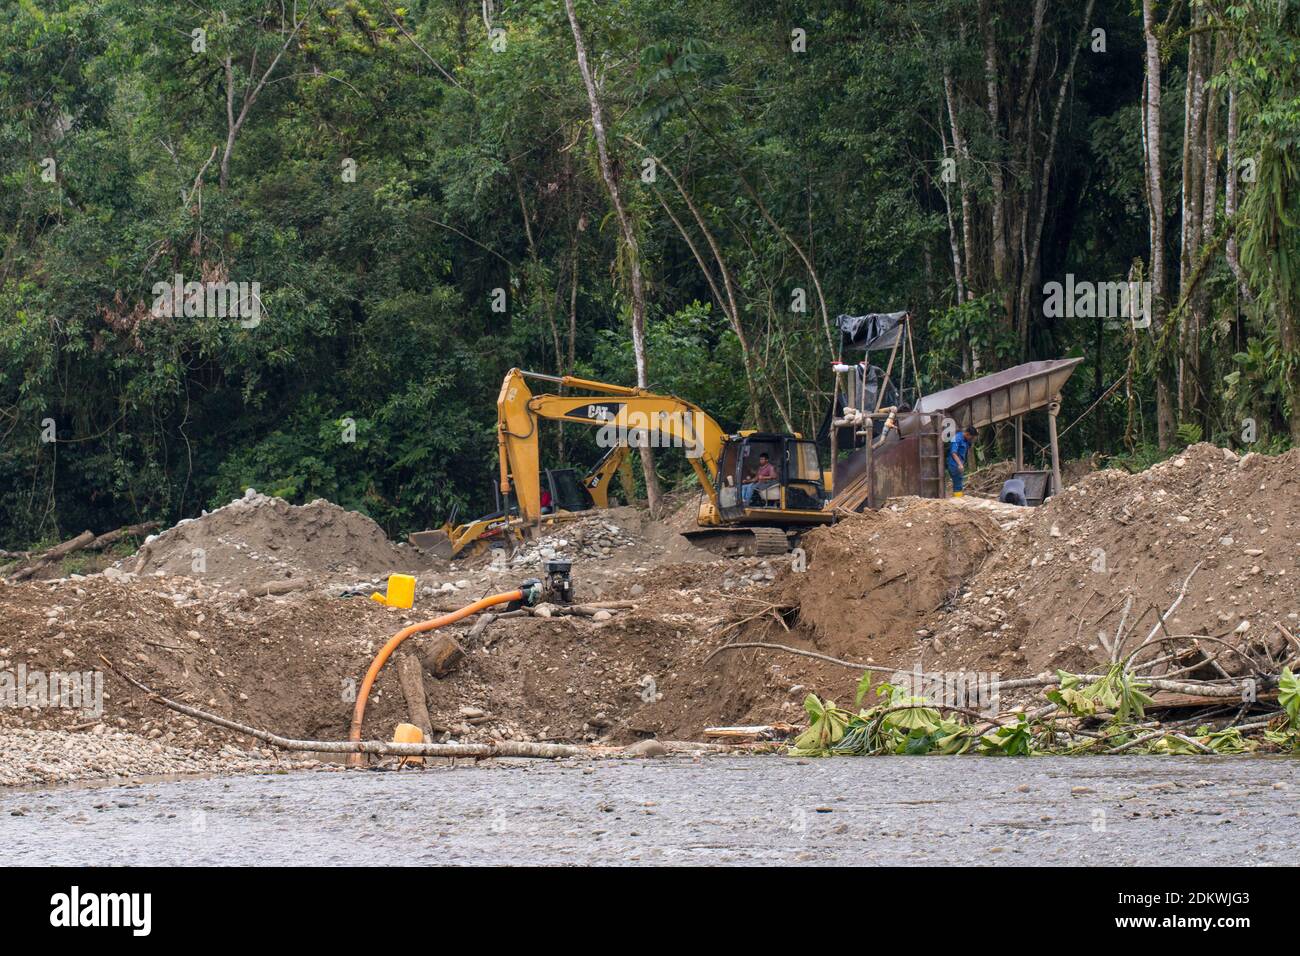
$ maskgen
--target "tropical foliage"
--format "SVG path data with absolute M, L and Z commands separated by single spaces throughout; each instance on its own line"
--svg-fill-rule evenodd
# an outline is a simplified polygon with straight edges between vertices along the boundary
M 1064 400 L 1067 420 L 1124 382 L 1065 438 L 1067 452 L 1141 453 L 1191 437 L 1275 446 L 1296 436 L 1300 387 L 1300 159 L 1300 0 L 1096 0 L 1067 4 L 1005 0 L 576 1 L 555 0 L 207 0 L 12 0 L 0 22 L 0 548 L 156 518 L 173 522 L 255 486 L 299 502 L 320 495 L 374 515 L 393 535 L 489 505 L 496 387 L 512 365 L 634 383 L 640 357 L 650 384 L 692 398 L 730 426 L 770 425 L 814 432 L 826 408 L 835 314 L 911 309 L 927 387 L 1032 358 L 1084 355 Z M 1151 327 L 1044 311 L 1044 288 L 1052 280 L 1143 281 L 1157 263 L 1165 276 Z M 159 308 L 159 288 L 182 282 L 257 284 L 257 323 L 199 310 Z M 545 438 L 551 463 L 591 464 L 590 435 L 556 429 Z M 592 92 L 603 108 L 609 171 L 623 198 L 615 209 L 593 127 Z M 633 342 L 634 273 L 643 277 L 645 341 Z M 574 23 L 581 24 L 593 80 L 590 92 L 577 65 Z M 666 480 L 690 480 L 684 464 L 665 453 L 657 463 Z M 1146 161 L 1154 148 L 1164 187 L 1156 204 Z M 1146 103 L 1161 88 L 1154 140 Z

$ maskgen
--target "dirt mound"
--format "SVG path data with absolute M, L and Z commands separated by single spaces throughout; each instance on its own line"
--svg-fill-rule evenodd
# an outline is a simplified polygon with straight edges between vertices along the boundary
M 906 499 L 805 535 L 807 572 L 781 571 L 774 590 L 782 615 L 758 614 L 736 640 L 768 641 L 901 669 L 981 670 L 1022 677 L 1057 667 L 1083 672 L 1106 664 L 1121 619 L 1130 651 L 1152 630 L 1193 571 L 1186 598 L 1166 622 L 1170 635 L 1208 635 L 1240 644 L 1249 640 L 1280 654 L 1285 640 L 1276 624 L 1295 630 L 1300 587 L 1300 498 L 1294 484 L 1300 449 L 1279 457 L 1245 456 L 1202 443 L 1140 474 L 1106 470 L 1090 474 L 1039 509 L 993 510 L 1008 507 L 975 499 L 937 501 Z M 842 699 L 852 699 L 851 670 L 825 673 L 821 690 Z M 1219 661 L 1228 672 L 1240 671 L 1245 662 L 1228 650 Z M 773 653 L 786 669 L 806 676 L 807 667 Z
M 367 600 L 301 592 L 278 597 L 236 597 L 202 582 L 173 577 L 118 580 L 97 576 L 83 580 L 0 586 L 0 669 L 103 671 L 106 709 L 99 722 L 66 708 L 0 709 L 0 733 L 8 729 L 51 731 L 94 726 L 156 742 L 160 746 L 210 751 L 253 742 L 153 705 L 101 662 L 100 653 L 127 673 L 173 698 L 286 736 L 321 739 L 346 738 L 356 686 L 380 645 L 399 629 L 502 586 L 487 569 L 467 580 L 461 594 L 420 596 L 414 609 L 402 613 Z M 728 636 L 719 629 L 737 604 L 761 603 L 778 559 L 650 568 L 618 578 L 610 597 L 629 598 L 637 605 L 605 619 L 525 617 L 499 621 L 471 639 L 472 619 L 452 629 L 467 653 L 460 666 L 444 678 L 425 675 L 427 702 L 439 739 L 608 740 L 626 742 L 645 736 L 697 739 L 707 724 L 797 717 L 797 700 L 786 707 L 789 684 L 776 662 L 706 661 L 707 653 Z M 365 736 L 386 738 L 409 713 L 392 663 L 381 672 L 366 711 Z M 579 567 L 578 598 L 589 601 L 601 582 Z M 416 635 L 402 647 L 420 657 L 434 635 Z M 718 580 L 732 575 L 734 589 L 726 604 L 717 599 Z
M 950 603 L 1000 540 L 1000 528 L 993 517 L 953 501 L 910 498 L 893 503 L 879 511 L 859 514 L 804 535 L 803 545 L 807 553 L 807 572 L 789 574 L 783 598 L 799 607 L 800 621 L 811 629 L 819 648 L 834 656 L 855 657 L 861 660 L 891 653 L 915 640 L 915 633 L 936 611 Z
M 416 607 L 403 613 L 342 592 L 299 591 L 269 598 L 237 593 L 228 584 L 310 572 L 353 579 L 412 567 L 371 521 L 321 502 L 301 508 L 256 496 L 170 530 L 140 551 L 146 572 L 174 569 L 190 576 L 104 576 L 0 586 L 0 669 L 101 669 L 100 653 L 148 684 L 198 706 L 291 736 L 337 739 L 346 735 L 355 685 L 381 644 L 398 629 L 535 576 L 547 548 L 572 555 L 578 601 L 615 601 L 612 615 L 499 618 L 471 638 L 472 619 L 452 628 L 467 653 L 457 669 L 442 678 L 425 671 L 428 705 L 439 739 L 630 740 L 645 736 L 700 739 L 706 725 L 802 721 L 800 701 L 809 690 L 851 703 L 859 671 L 760 647 L 721 649 L 732 643 L 762 641 L 900 669 L 976 669 L 1017 677 L 1056 667 L 1085 670 L 1109 659 L 1099 630 L 1113 636 L 1122 617 L 1128 633 L 1145 636 L 1195 567 L 1186 598 L 1167 623 L 1171 634 L 1274 635 L 1300 608 L 1300 495 L 1293 490 L 1300 450 L 1270 459 L 1200 445 L 1142 474 L 1096 471 L 1038 509 L 1019 509 L 977 498 L 939 501 L 906 498 L 806 534 L 801 555 L 723 560 L 693 549 L 688 563 L 673 556 L 674 523 L 654 524 L 633 508 L 591 514 L 529 546 L 519 562 L 420 570 Z M 208 748 L 252 743 L 159 709 L 110 672 L 103 731 L 129 733 L 164 747 Z M 365 736 L 386 738 L 409 715 L 392 664 L 381 673 L 366 713 Z M 0 710 L 0 728 L 69 731 L 84 719 L 68 710 Z M 405 645 L 419 656 L 435 636 L 418 634 Z M 190 570 L 195 548 L 205 549 L 208 572 Z
M 1008 533 L 1003 546 L 967 584 L 954 611 L 935 619 L 933 650 L 948 660 L 992 670 L 1034 672 L 1049 668 L 1084 669 L 1109 660 L 1108 647 L 1128 609 L 1124 632 L 1135 635 L 1132 648 L 1152 629 L 1195 567 L 1186 598 L 1167 623 L 1170 634 L 1243 635 L 1281 641 L 1275 622 L 1295 621 L 1300 587 L 1300 497 L 1294 487 L 1300 449 L 1278 457 L 1248 456 L 1202 443 L 1135 476 L 1114 469 L 1095 472 L 1032 513 Z
M 150 538 L 135 556 L 118 563 L 118 569 L 142 575 L 156 574 L 193 576 L 235 588 L 254 586 L 278 579 L 304 577 L 319 579 L 322 583 L 397 573 L 412 573 L 430 563 L 412 548 L 392 543 L 376 523 L 360 513 L 348 511 L 320 498 L 304 506 L 295 506 L 279 498 L 266 496 L 249 489 L 245 496 L 198 518 L 184 520 L 155 538 Z
M 118 581 L 96 575 L 70 586 L 65 582 L 13 586 L 0 589 L 0 615 L 3 619 L 0 671 L 24 664 L 29 672 L 105 670 L 105 720 L 111 726 L 145 735 L 157 730 L 166 744 L 175 739 L 199 740 L 197 724 L 170 711 L 144 704 L 144 697 L 104 667 L 101 654 L 140 680 L 195 704 L 259 726 L 283 727 L 294 735 L 338 734 L 346 725 L 346 704 L 341 703 L 342 680 L 360 677 L 379 643 L 400 626 L 391 610 L 362 598 L 340 599 L 317 594 L 294 595 L 292 599 L 231 599 L 215 588 L 177 578 Z M 10 720 L 39 729 L 61 729 L 80 720 L 78 713 L 62 707 L 30 712 L 0 710 L 0 726 Z
M 495 552 L 491 560 L 498 564 L 505 562 L 515 568 L 527 568 L 540 571 L 542 563 L 547 559 L 562 558 L 577 561 L 608 561 L 626 553 L 627 549 L 640 547 L 639 533 L 641 520 L 634 508 L 621 507 L 582 514 L 578 517 L 558 524 L 541 536 L 528 539 L 506 558 L 504 551 Z
M 686 564 L 711 561 L 714 556 L 690 543 L 673 521 L 656 521 L 649 519 L 645 511 L 634 506 L 620 506 L 586 513 L 556 525 L 541 536 L 528 540 L 507 558 L 499 551 L 487 561 L 517 569 L 531 569 L 539 574 L 544 560 L 557 557 L 568 558 L 590 567 L 592 562 L 608 563 L 613 570 L 675 563 Z M 691 528 L 695 527 L 696 504 L 682 508 L 691 512 Z

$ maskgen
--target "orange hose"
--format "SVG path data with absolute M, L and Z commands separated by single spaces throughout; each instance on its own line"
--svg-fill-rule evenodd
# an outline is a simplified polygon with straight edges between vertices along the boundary
M 386 643 L 372 662 L 364 678 L 356 700 L 349 736 L 352 741 L 360 741 L 365 708 L 369 693 L 380 671 L 391 655 L 401 643 L 414 634 L 439 628 L 473 615 L 489 607 L 524 599 L 524 592 L 520 589 L 488 596 L 462 608 L 439 617 L 409 626 L 399 631 Z M 349 756 L 349 765 L 361 765 L 363 754 L 357 753 Z

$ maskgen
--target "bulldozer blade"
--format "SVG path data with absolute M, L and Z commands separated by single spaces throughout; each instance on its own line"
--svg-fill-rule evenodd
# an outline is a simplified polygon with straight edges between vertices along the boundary
M 436 557 L 449 560 L 453 557 L 453 547 L 449 536 L 445 530 L 438 529 L 410 533 L 407 538 L 410 543 L 421 550 L 429 553 Z

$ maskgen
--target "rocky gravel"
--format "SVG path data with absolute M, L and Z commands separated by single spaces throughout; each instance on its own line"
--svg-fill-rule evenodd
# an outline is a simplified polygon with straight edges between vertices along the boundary
M 181 774 L 237 773 L 318 766 L 317 761 L 293 761 L 276 757 L 272 750 L 244 750 L 229 744 L 217 750 L 195 750 L 170 746 L 131 733 L 107 731 L 102 723 L 89 732 L 11 729 L 0 731 L 0 786 L 49 786 L 83 780 L 162 776 Z

